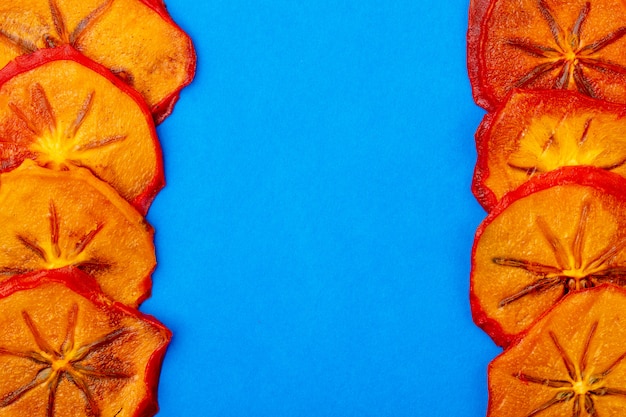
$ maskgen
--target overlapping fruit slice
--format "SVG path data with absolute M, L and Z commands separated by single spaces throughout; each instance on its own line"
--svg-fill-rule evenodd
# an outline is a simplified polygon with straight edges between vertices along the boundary
M 162 0 L 21 0 L 17 2 L 3 2 L 0 6 L 0 68 L 19 55 L 31 53 L 39 49 L 70 45 L 95 61 L 102 64 L 138 90 L 145 98 L 157 121 L 161 121 L 170 113 L 181 88 L 192 80 L 195 69 L 195 53 L 190 39 L 171 19 Z
M 506 346 L 514 336 L 527 328 L 541 315 L 565 295 L 573 291 L 606 283 L 626 286 L 626 180 L 618 175 L 592 167 L 564 167 L 533 179 L 504 197 L 483 222 L 477 231 L 472 254 L 471 289 L 471 304 L 474 321 L 488 333 L 498 345 Z
M 470 20 L 468 34 L 468 69 L 476 103 L 489 110 L 494 110 L 512 88 L 549 89 L 553 88 L 575 90 L 593 97 L 626 103 L 626 3 L 620 0 L 492 0 L 472 0 L 470 7 Z
M 538 91 L 526 90 L 515 90 L 500 110 L 486 115 L 476 134 L 478 156 L 473 185 L 474 194 L 486 209 L 490 210 L 505 193 L 514 189 L 536 175 L 569 165 L 587 165 L 594 166 L 626 176 L 626 106 L 593 99 L 575 92 L 551 90 Z
M 68 171 L 57 171 L 39 167 L 33 161 L 27 160 L 18 168 L 0 176 L 0 267 L 0 281 L 16 274 L 44 269 L 53 269 L 71 266 L 93 275 L 105 293 L 116 300 L 135 307 L 150 294 L 151 283 L 150 275 L 156 264 L 152 229 L 138 212 L 105 183 L 97 179 L 87 170 L 81 168 Z
M 611 286 L 603 286 L 586 291 L 582 291 L 567 297 L 531 328 L 527 333 L 489 365 L 489 402 L 488 417 L 505 417 L 622 416 L 626 407 L 626 328 L 623 324 L 626 319 L 626 294 L 622 289 Z
M 15 168 L 26 158 L 34 159 L 42 166 L 65 169 L 80 166 L 89 168 L 96 176 L 112 185 L 120 194 L 145 214 L 154 197 L 164 184 L 161 152 L 151 115 L 139 95 L 104 69 L 69 47 L 61 47 L 37 52 L 19 58 L 0 71 L 0 173 Z
M 100 292 L 92 278 L 76 270 L 59 270 L 33 273 L 15 277 L 0 284 L 0 364 L 0 415 L 8 417 L 41 416 L 112 416 L 143 417 L 152 416 L 157 411 L 156 390 L 163 355 L 172 333 L 154 319 L 135 310 L 110 301 Z

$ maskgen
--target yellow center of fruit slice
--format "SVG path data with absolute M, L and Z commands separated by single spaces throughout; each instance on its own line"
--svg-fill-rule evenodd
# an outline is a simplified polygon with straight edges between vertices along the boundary
M 626 402 L 626 331 L 622 323 L 626 317 L 626 293 L 621 289 L 611 286 L 603 286 L 586 291 L 572 294 L 554 307 L 530 329 L 526 335 L 489 365 L 489 382 L 490 400 L 488 417 L 515 417 L 540 416 L 545 417 L 622 415 Z
M 563 166 L 587 165 L 597 167 L 626 177 L 626 106 L 594 100 L 573 92 L 535 91 L 516 90 L 503 107 L 485 119 L 477 137 L 480 153 L 476 188 L 479 196 L 486 194 L 485 187 L 492 192 L 497 201 L 505 194 L 515 189 L 536 175 L 548 172 Z
M 504 334 L 514 335 L 526 329 L 536 319 L 565 295 L 571 292 L 605 283 L 625 285 L 626 265 L 626 204 L 622 199 L 594 187 L 575 184 L 554 186 L 519 198 L 506 207 L 486 225 L 476 243 L 473 259 L 472 286 L 473 296 L 479 305 L 473 306 L 489 320 L 497 323 Z
M 36 166 L 32 161 L 26 161 L 21 167 L 0 177 L 0 276 L 5 279 L 16 274 L 44 269 L 53 269 L 71 266 L 93 275 L 106 293 L 116 300 L 135 306 L 148 295 L 151 286 L 150 275 L 156 263 L 154 250 L 152 229 L 145 222 L 142 216 L 105 183 L 92 176 L 88 170 L 55 171 Z
M 48 282 L 44 276 L 33 288 L 31 283 L 25 288 L 0 299 L 0 324 L 5 331 L 0 336 L 0 414 L 7 417 L 18 416 L 127 416 L 144 415 L 145 409 L 151 407 L 154 379 L 158 375 L 159 357 L 170 339 L 168 331 L 155 322 L 146 321 L 139 315 L 117 307 L 102 304 L 95 293 L 82 295 L 60 281 Z M 87 279 L 72 274 L 67 279 Z
M 144 212 L 156 192 L 162 185 L 161 155 L 153 124 L 147 111 L 136 100 L 100 74 L 72 60 L 53 60 L 28 71 L 17 74 L 0 87 L 0 154 L 3 171 L 19 165 L 25 158 L 32 158 L 43 166 L 60 169 L 87 167 L 97 176 L 111 185 L 127 200 L 137 205 Z

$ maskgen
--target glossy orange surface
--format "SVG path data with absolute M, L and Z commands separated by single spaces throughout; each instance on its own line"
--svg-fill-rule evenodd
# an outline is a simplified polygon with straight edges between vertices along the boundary
M 64 271 L 42 272 L 16 277 L 0 285 L 0 325 L 4 330 L 0 335 L 0 414 L 7 417 L 42 416 L 56 417 L 65 416 L 81 417 L 108 416 L 149 417 L 157 412 L 156 390 L 162 357 L 172 334 L 153 318 L 108 300 L 98 289 L 92 280 L 78 271 Z
M 533 322 L 566 294 L 605 283 L 626 286 L 626 208 L 626 180 L 619 176 L 596 168 L 566 167 L 533 179 L 503 198 L 477 230 L 472 255 L 471 288 L 471 304 L 475 322 L 489 334 L 497 344 L 506 346 L 514 336 L 527 329 Z
M 151 274 L 156 264 L 152 229 L 140 214 L 105 183 L 97 179 L 86 168 L 67 171 L 57 171 L 39 167 L 32 161 L 26 160 L 21 167 L 0 176 L 0 279 L 24 272 L 73 266 L 94 276 L 105 293 L 114 299 L 134 307 L 149 295 L 151 286 Z
M 622 324 L 626 318 L 626 294 L 622 289 L 611 286 L 604 286 L 572 294 L 559 303 L 519 340 L 489 365 L 489 402 L 488 417 L 518 417 L 539 416 L 543 417 L 622 416 L 626 407 L 626 327 Z

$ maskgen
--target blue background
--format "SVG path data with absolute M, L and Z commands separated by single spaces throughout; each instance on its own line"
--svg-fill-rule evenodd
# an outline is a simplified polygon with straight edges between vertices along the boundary
M 424 0 L 254 0 L 167 0 L 170 15 L 193 37 L 199 57 L 195 82 L 184 91 L 173 115 L 158 128 L 164 150 L 167 187 L 159 194 L 147 218 L 155 227 L 159 265 L 154 277 L 153 296 L 141 308 L 169 326 L 175 334 L 162 369 L 159 416 L 279 417 L 318 416 L 484 416 L 487 403 L 486 368 L 499 349 L 472 323 L 468 298 L 470 254 L 474 231 L 485 215 L 469 192 L 475 157 L 473 134 L 484 113 L 472 101 L 465 60 L 468 0 L 449 0 L 442 4 Z

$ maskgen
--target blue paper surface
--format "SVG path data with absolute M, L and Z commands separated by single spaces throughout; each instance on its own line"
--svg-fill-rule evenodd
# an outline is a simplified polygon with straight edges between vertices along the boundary
M 301 1 L 165 0 L 172 17 L 194 40 L 198 57 L 197 78 L 183 92 L 173 114 L 158 129 L 163 148 L 167 186 L 157 197 L 147 217 L 155 229 L 158 260 L 152 297 L 141 307 L 171 328 L 175 334 L 164 361 L 159 390 L 160 417 L 203 416 L 218 417 L 485 416 L 487 402 L 486 365 L 500 350 L 472 323 L 468 296 L 470 255 L 475 230 L 485 214 L 469 192 L 475 157 L 474 133 L 484 113 L 472 100 L 465 62 L 468 1 L 380 0 Z

